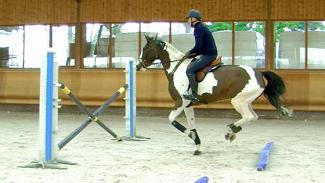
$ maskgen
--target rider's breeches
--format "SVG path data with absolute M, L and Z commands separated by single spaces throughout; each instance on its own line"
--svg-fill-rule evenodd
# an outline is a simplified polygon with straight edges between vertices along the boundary
M 189 80 L 190 87 L 194 95 L 195 94 L 197 93 L 197 88 L 196 77 L 195 73 L 199 70 L 203 68 L 205 66 L 212 62 L 216 57 L 216 55 L 211 56 L 203 55 L 202 55 L 200 59 L 190 64 L 187 69 L 186 73 Z
M 209 64 L 211 62 L 216 58 L 216 55 L 211 55 L 213 56 L 207 55 L 202 55 L 199 60 L 195 61 L 196 62 L 191 63 L 187 69 L 186 73 L 188 77 L 190 77 L 194 76 L 197 71 L 201 69 L 205 66 Z

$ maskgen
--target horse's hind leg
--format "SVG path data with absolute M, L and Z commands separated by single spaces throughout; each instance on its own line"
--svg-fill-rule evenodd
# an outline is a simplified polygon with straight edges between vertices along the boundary
M 232 124 L 228 125 L 228 131 L 229 131 L 225 136 L 226 140 L 232 141 L 236 138 L 235 133 L 238 133 L 242 128 L 241 126 L 248 122 L 253 121 L 258 119 L 258 117 L 257 115 L 252 108 L 251 103 L 256 99 L 255 94 L 254 96 L 247 98 L 238 99 L 230 101 L 236 110 L 242 117 L 243 118 L 239 120 Z
M 252 107 L 252 103 L 249 103 L 248 106 L 250 111 L 253 115 L 254 117 L 252 121 L 254 121 L 258 119 L 258 115 L 256 113 L 253 109 Z M 253 101 L 252 100 L 252 102 L 253 102 Z
M 186 107 L 184 110 L 185 115 L 189 125 L 190 131 L 188 135 L 194 142 L 196 146 L 196 152 L 195 150 L 194 155 L 198 155 L 201 154 L 200 147 L 201 143 L 200 139 L 196 130 L 196 125 L 194 111 L 193 107 L 192 106 L 190 107 Z
M 235 134 L 242 130 L 242 129 L 241 125 L 251 120 L 249 119 L 253 117 L 253 116 L 250 111 L 247 103 L 242 104 L 234 103 L 232 102 L 233 105 L 237 112 L 241 114 L 242 117 L 243 118 L 229 125 L 228 126 L 228 132 L 225 136 L 226 140 L 232 141 L 234 140 L 236 136 Z

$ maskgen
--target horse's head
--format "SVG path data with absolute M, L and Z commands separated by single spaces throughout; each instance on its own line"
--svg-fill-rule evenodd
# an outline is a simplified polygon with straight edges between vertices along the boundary
M 146 68 L 153 64 L 154 60 L 161 58 L 159 57 L 165 45 L 165 43 L 157 38 L 157 36 L 153 37 L 151 37 L 147 35 L 145 35 L 146 40 L 147 40 L 146 44 L 143 48 L 142 53 L 141 60 L 140 64 L 137 65 L 137 70 L 141 69 L 141 67 Z

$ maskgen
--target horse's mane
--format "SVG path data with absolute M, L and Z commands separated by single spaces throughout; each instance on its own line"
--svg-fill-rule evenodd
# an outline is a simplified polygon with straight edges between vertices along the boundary
M 165 43 L 165 47 L 166 51 L 170 53 L 171 54 L 172 54 L 176 57 L 181 57 L 185 54 L 184 53 L 175 48 L 173 45 L 167 42 L 163 42 Z

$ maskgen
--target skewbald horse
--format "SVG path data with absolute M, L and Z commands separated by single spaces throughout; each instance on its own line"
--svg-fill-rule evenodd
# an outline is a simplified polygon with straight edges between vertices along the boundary
M 259 72 L 248 66 L 240 65 L 222 65 L 217 69 L 207 73 L 203 80 L 198 82 L 198 95 L 199 101 L 196 105 L 219 101 L 226 99 L 230 99 L 231 103 L 237 112 L 241 115 L 241 119 L 228 125 L 225 138 L 231 142 L 235 139 L 237 133 L 242 130 L 242 127 L 245 123 L 259 119 L 258 116 L 254 111 L 251 103 L 263 94 L 268 100 L 277 110 L 281 114 L 287 116 L 291 115 L 292 111 L 281 105 L 280 96 L 284 94 L 285 90 L 285 85 L 281 77 L 274 73 L 269 71 Z M 147 42 L 142 51 L 142 55 L 137 66 L 137 70 L 148 67 L 153 64 L 157 58 L 161 61 L 163 68 L 169 82 L 169 92 L 175 103 L 174 107 L 169 116 L 170 123 L 177 129 L 183 133 L 185 133 L 194 141 L 196 148 L 194 155 L 201 154 L 200 147 L 201 142 L 196 127 L 196 123 L 194 115 L 193 103 L 183 98 L 183 94 L 187 94 L 191 93 L 189 86 L 189 81 L 186 74 L 187 66 L 191 63 L 191 59 L 183 59 L 185 54 L 177 49 L 169 43 L 160 40 L 155 37 L 150 37 L 145 35 Z M 175 119 L 184 111 L 189 126 L 189 130 Z M 265 78 L 267 82 L 262 79 Z

